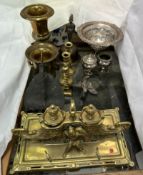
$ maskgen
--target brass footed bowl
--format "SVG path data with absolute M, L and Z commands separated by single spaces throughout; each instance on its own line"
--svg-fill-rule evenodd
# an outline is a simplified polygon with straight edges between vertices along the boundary
M 26 57 L 28 58 L 29 62 L 36 63 L 47 63 L 52 61 L 57 57 L 58 53 L 58 49 L 53 45 L 49 43 L 36 43 L 32 45 L 28 48 L 27 49 L 25 53 Z
M 83 24 L 77 28 L 77 32 L 81 40 L 90 45 L 95 50 L 100 50 L 105 48 L 109 46 L 113 46 L 118 42 L 123 39 L 123 34 L 121 30 L 116 25 L 106 22 L 98 21 L 94 21 L 92 22 L 88 22 Z

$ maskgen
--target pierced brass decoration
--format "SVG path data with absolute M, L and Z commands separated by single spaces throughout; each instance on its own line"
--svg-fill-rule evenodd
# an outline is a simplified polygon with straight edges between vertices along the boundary
M 131 160 L 126 144 L 123 133 L 123 130 L 128 128 L 131 124 L 127 122 L 120 122 L 119 117 L 118 109 L 99 110 L 92 105 L 85 106 L 81 111 L 76 111 L 74 101 L 71 101 L 70 111 L 65 111 L 61 110 L 58 106 L 52 105 L 48 107 L 44 113 L 23 113 L 22 115 L 21 128 L 17 128 L 13 130 L 13 134 L 19 135 L 19 142 L 11 173 L 12 175 L 16 172 L 23 171 L 34 171 L 64 169 L 74 169 L 83 167 L 100 166 L 134 166 L 134 164 Z
M 24 8 L 21 12 L 22 13 L 20 13 L 23 18 L 29 20 L 31 23 L 33 31 L 33 38 L 36 40 L 44 40 L 48 38 L 49 38 L 50 34 L 48 29 L 47 22 L 48 18 L 52 16 L 54 14 L 54 10 L 50 7 L 48 5 L 42 4 L 32 4 L 34 5 L 30 5 Z

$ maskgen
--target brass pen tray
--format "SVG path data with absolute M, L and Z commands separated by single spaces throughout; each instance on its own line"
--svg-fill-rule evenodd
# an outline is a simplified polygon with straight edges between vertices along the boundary
M 64 152 L 68 144 L 68 143 L 64 141 L 60 134 L 54 134 L 54 132 L 61 132 L 58 128 L 62 127 L 63 124 L 59 124 L 61 125 L 56 129 L 46 130 L 37 137 L 30 139 L 28 137 L 20 135 L 15 158 L 13 164 L 13 166 L 10 173 L 13 174 L 16 172 L 35 171 L 56 170 L 59 169 L 77 169 L 83 167 L 90 167 L 109 166 L 113 167 L 118 166 L 134 166 L 134 164 L 131 160 L 124 137 L 123 131 L 119 131 L 111 134 L 103 134 L 100 131 L 96 132 L 97 127 L 90 129 L 93 131 L 88 131 L 92 139 L 88 141 L 83 142 L 84 151 L 79 152 L 76 150 L 72 150 L 67 153 L 66 157 L 64 156 Z M 22 113 L 21 129 L 21 133 L 24 130 L 30 133 L 34 133 L 35 130 L 41 130 L 41 120 L 43 113 Z M 116 109 L 100 110 L 100 115 L 104 118 L 102 122 L 105 127 L 114 125 L 120 122 L 119 116 L 118 109 L 114 108 Z M 77 117 L 80 113 L 80 111 L 77 111 Z M 62 121 L 65 123 L 68 121 Z M 68 115 L 68 112 L 65 113 Z M 51 134 L 52 136 L 50 140 Z

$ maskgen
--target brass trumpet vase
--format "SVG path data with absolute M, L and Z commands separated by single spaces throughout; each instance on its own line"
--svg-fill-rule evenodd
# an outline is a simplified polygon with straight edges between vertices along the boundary
M 20 13 L 23 18 L 29 20 L 31 23 L 33 31 L 32 34 L 34 39 L 37 40 L 44 40 L 49 38 L 50 34 L 49 29 L 48 31 L 48 26 L 47 22 L 49 17 L 50 17 L 54 14 L 54 10 L 49 6 L 44 4 L 34 4 L 32 5 L 27 6 L 20 12 L 22 13 Z
M 26 58 L 27 56 L 28 61 L 30 64 L 31 65 L 35 68 L 37 67 L 37 64 L 42 63 L 48 63 L 54 60 L 54 58 L 55 60 L 58 54 L 58 49 L 53 45 L 49 43 L 36 43 L 27 48 L 26 53 L 25 51 Z

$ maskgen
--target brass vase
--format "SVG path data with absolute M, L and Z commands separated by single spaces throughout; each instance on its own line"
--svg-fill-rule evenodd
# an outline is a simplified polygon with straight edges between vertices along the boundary
M 48 28 L 48 18 L 52 16 L 54 14 L 54 10 L 50 7 L 48 5 L 40 4 L 34 4 L 32 5 L 27 6 L 20 12 L 22 13 L 20 13 L 23 18 L 29 20 L 31 22 L 32 28 L 33 30 L 32 35 L 35 40 L 44 40 L 49 38 L 50 34 Z

